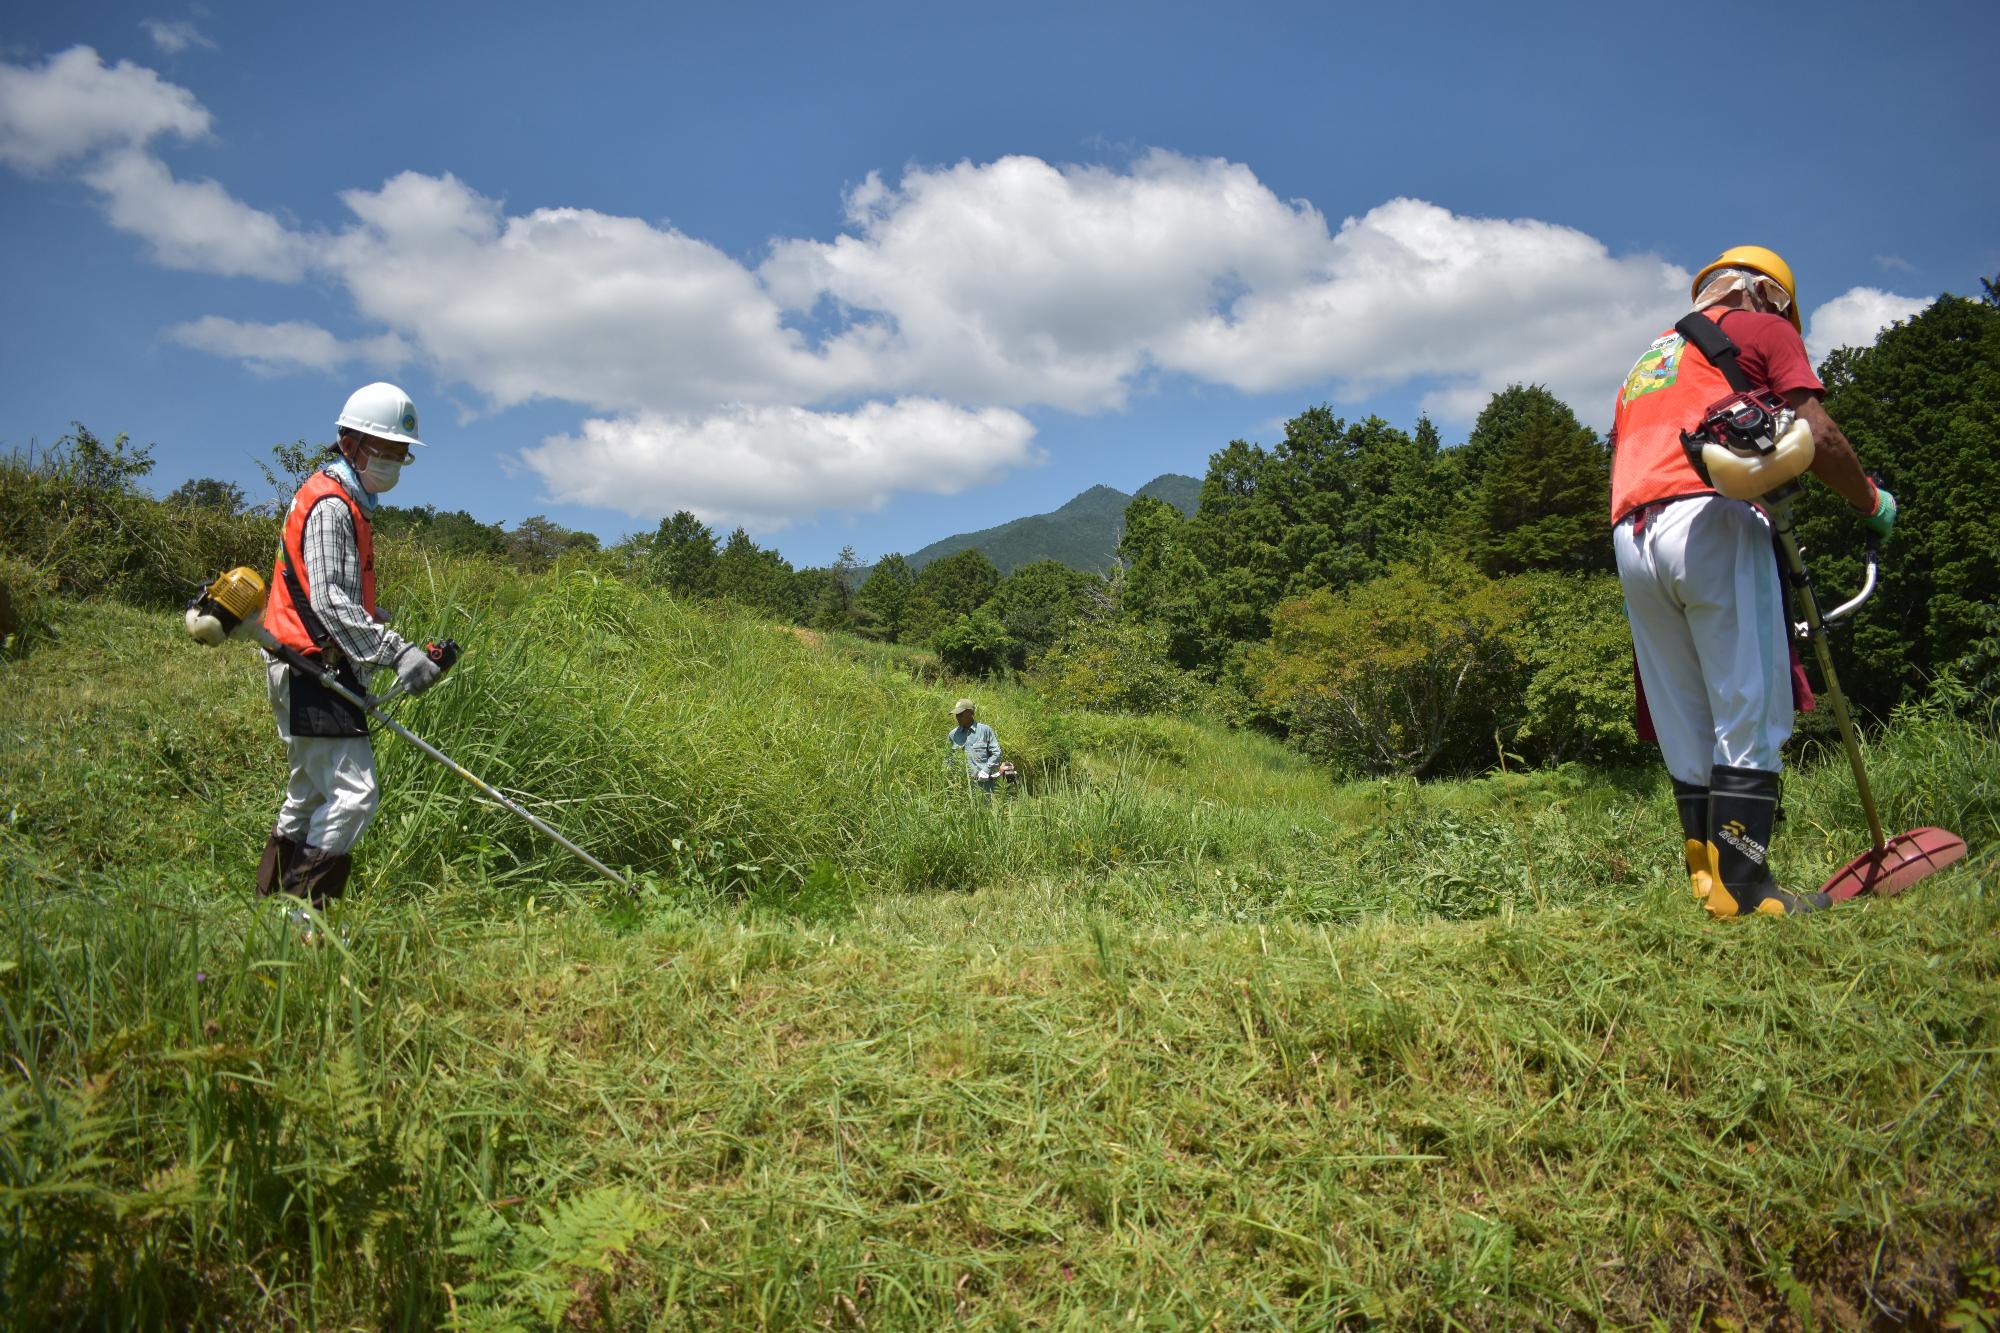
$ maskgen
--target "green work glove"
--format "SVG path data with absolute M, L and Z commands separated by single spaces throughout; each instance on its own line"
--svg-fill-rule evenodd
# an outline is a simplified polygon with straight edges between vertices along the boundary
M 1862 523 L 1886 541 L 1891 535 L 1898 512 L 1896 501 L 1891 492 L 1877 484 L 1875 488 L 1875 508 L 1862 519 Z

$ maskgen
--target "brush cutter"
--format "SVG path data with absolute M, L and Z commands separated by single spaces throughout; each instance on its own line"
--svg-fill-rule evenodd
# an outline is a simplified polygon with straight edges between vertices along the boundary
M 261 623 L 267 588 L 259 575 L 248 567 L 236 567 L 215 578 L 188 606 L 183 620 L 191 637 L 212 647 L 235 637 L 248 637 L 295 669 L 309 674 L 495 802 L 628 891 L 634 887 L 626 877 L 589 854 L 538 817 L 386 714 L 382 706 L 401 692 L 400 687 L 382 696 L 365 696 L 348 689 L 330 669 L 279 643 Z M 442 645 L 429 645 L 427 650 L 446 668 L 457 655 L 456 645 L 448 641 Z
M 1800 489 L 1789 483 L 1761 501 L 1768 512 L 1805 620 L 1792 626 L 1794 634 L 1812 642 L 1872 836 L 1872 847 L 1846 864 L 1820 887 L 1836 904 L 1866 892 L 1885 897 L 1898 894 L 1925 877 L 1965 857 L 1968 848 L 1963 839 L 1943 829 L 1925 826 L 1886 838 L 1866 774 L 1855 728 L 1838 682 L 1829 645 L 1828 626 L 1851 615 L 1874 594 L 1879 558 L 1879 538 L 1870 537 L 1863 586 L 1858 595 L 1822 616 L 1793 529 L 1791 506 Z

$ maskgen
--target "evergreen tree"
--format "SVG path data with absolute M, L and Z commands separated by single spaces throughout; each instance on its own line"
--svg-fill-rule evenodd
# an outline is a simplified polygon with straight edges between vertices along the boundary
M 1376 417 L 1350 425 L 1321 405 L 1287 422 L 1283 440 L 1270 451 L 1237 440 L 1212 457 L 1198 512 L 1188 527 L 1188 548 L 1209 576 L 1198 594 L 1207 612 L 1203 662 L 1211 671 L 1219 665 L 1224 643 L 1260 640 L 1268 630 L 1270 612 L 1279 600 L 1320 588 L 1343 588 L 1379 575 L 1391 561 L 1409 558 L 1423 548 L 1439 507 L 1425 446 Z
M 1419 417 L 1413 436 L 1419 455 L 1427 465 L 1434 462 L 1440 455 L 1442 448 L 1441 437 L 1435 425 L 1426 413 Z
M 1211 458 L 1197 511 L 1187 530 L 1189 555 L 1210 575 L 1211 586 L 1201 592 L 1208 612 L 1201 665 L 1212 668 L 1224 642 L 1262 638 L 1268 627 L 1268 611 L 1280 598 L 1291 574 L 1283 543 L 1292 518 L 1284 511 L 1280 487 L 1274 484 L 1272 458 L 1262 447 L 1235 439 Z M 1286 425 L 1289 437 L 1313 413 Z M 1178 661 L 1185 634 L 1172 637 Z
M 975 610 L 991 595 L 1001 579 L 998 569 L 985 553 L 975 547 L 927 564 L 915 579 L 905 610 L 904 641 L 928 643 L 942 627 Z
M 2000 602 L 2000 312 L 1988 283 L 1985 301 L 1947 295 L 1904 323 L 1883 332 L 1871 348 L 1837 350 L 1821 368 L 1828 412 L 1853 443 L 1864 466 L 1878 474 L 1900 504 L 1897 526 L 1883 549 L 1880 589 L 1844 633 L 1835 653 L 1843 687 L 1863 707 L 1882 715 L 1981 640 L 1987 609 Z M 1797 506 L 1799 535 L 1821 600 L 1832 603 L 1860 584 L 1860 560 L 1868 535 L 1846 503 L 1828 487 L 1813 484 Z
M 981 609 L 997 620 L 1015 646 L 1014 667 L 1040 657 L 1078 619 L 1094 586 L 1102 582 L 1096 576 L 1071 569 L 1057 560 L 1041 560 L 1022 566 L 1003 578 Z
M 828 573 L 829 577 L 811 611 L 810 623 L 817 629 L 839 631 L 851 630 L 854 625 L 853 605 L 860 563 L 852 544 L 842 547 Z
M 650 544 L 649 561 L 650 577 L 678 597 L 696 597 L 709 595 L 713 591 L 718 553 L 713 532 L 689 511 L 681 510 L 662 521 Z
M 714 562 L 712 587 L 715 594 L 773 618 L 788 620 L 796 618 L 793 567 L 775 551 L 759 548 L 740 525 L 730 533 Z
M 1606 529 L 1606 499 L 1609 487 L 1609 455 L 1592 430 L 1580 424 L 1568 407 L 1542 389 L 1523 390 L 1521 408 L 1493 438 L 1491 460 L 1467 510 L 1476 520 L 1470 545 L 1485 572 L 1496 575 L 1538 570 L 1603 570 L 1611 567 L 1611 546 Z
M 1117 555 L 1122 567 L 1120 603 L 1125 620 L 1159 629 L 1168 661 L 1184 670 L 1220 659 L 1228 641 L 1218 636 L 1208 570 L 1194 553 L 1189 537 L 1189 522 L 1173 505 L 1143 495 L 1129 503 Z
M 1573 422 L 1574 414 L 1544 386 L 1515 383 L 1494 394 L 1480 413 L 1466 441 L 1456 450 L 1462 498 L 1470 498 L 1482 489 L 1488 472 L 1511 441 L 1531 418 L 1552 409 L 1567 415 Z
M 859 632 L 870 637 L 893 642 L 900 637 L 914 578 L 904 557 L 899 553 L 890 553 L 879 560 L 854 598 L 853 616 Z

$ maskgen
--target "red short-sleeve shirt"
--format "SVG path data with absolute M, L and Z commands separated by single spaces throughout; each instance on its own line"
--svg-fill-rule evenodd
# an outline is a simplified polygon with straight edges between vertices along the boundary
M 1824 386 L 1815 373 L 1800 335 L 1784 316 L 1759 311 L 1725 310 L 1717 322 L 1739 349 L 1739 364 L 1752 381 L 1782 396 L 1798 389 L 1823 394 Z

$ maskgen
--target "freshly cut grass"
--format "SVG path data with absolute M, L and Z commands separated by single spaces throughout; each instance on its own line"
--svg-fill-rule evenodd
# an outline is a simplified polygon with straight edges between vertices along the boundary
M 346 944 L 306 950 L 252 905 L 159 885 L 63 886 L 20 869 L 0 904 L 1 990 L 21 1072 L 8 1097 L 13 1308 L 182 1322 L 249 1316 L 308 1324 L 539 1318 L 523 1291 L 542 1289 L 582 1320 L 794 1327 L 858 1319 L 877 1327 L 1093 1323 L 1136 1309 L 1154 1323 L 1291 1326 L 1343 1322 L 1620 1325 L 1733 1318 L 1758 1327 L 1796 1307 L 1839 1325 L 1948 1307 L 1952 1264 L 1991 1252 L 2000 1169 L 1992 1136 L 2000 911 L 1969 874 L 1908 899 L 1755 930 L 1702 923 L 1676 902 L 1425 926 L 1148 928 L 1064 907 L 1032 943 L 1014 936 L 1057 895 L 1034 889 L 880 903 L 844 925 L 813 927 L 763 914 L 663 913 L 633 930 L 578 912 L 469 925 L 407 903 L 355 904 Z M 606 1256 L 592 1268 L 535 1229 L 588 1199 Z
M 2000 831 L 2000 742 L 1942 712 L 1910 714 L 1869 756 L 1888 822 L 1950 824 L 1973 842 L 1970 862 L 1902 897 L 1800 920 L 1713 924 L 1686 901 L 1671 808 L 1658 775 L 1565 769 L 1453 784 L 1335 783 L 1256 738 L 1152 719 L 1072 718 L 1009 686 L 981 691 L 982 710 L 1032 775 L 1027 796 L 983 806 L 944 774 L 940 695 L 891 654 L 850 651 L 576 576 L 504 582 L 444 564 L 384 593 L 414 634 L 453 633 L 473 645 L 455 678 L 401 716 L 643 882 L 628 900 L 390 739 L 379 742 L 388 794 L 353 893 L 313 947 L 246 888 L 283 776 L 253 660 L 187 646 L 168 623 L 111 604 L 67 607 L 52 646 L 0 667 L 0 1284 L 14 1325 L 609 1327 L 1555 1327 L 1910 1323 L 1999 1304 L 2000 1168 L 1990 1113 L 2000 1093 L 2000 910 L 1990 892 Z M 1792 776 L 1780 871 L 1810 882 L 1863 846 L 1851 779 L 1837 757 Z

